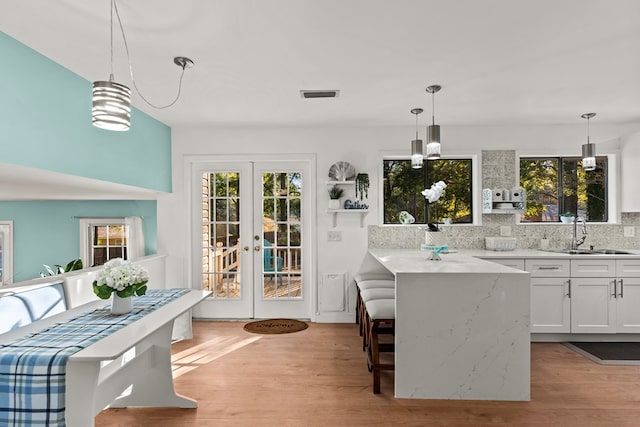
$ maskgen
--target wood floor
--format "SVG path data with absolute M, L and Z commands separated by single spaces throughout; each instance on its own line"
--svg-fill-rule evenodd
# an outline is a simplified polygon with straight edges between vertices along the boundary
M 109 409 L 96 416 L 96 426 L 344 426 L 640 426 L 640 366 L 608 366 L 598 365 L 560 344 L 552 343 L 532 343 L 532 398 L 530 402 L 466 401 L 394 399 L 393 394 L 393 372 L 383 372 L 380 395 L 373 395 L 371 391 L 371 375 L 367 369 L 356 324 L 313 324 L 305 331 L 284 335 L 257 335 L 244 332 L 242 322 L 194 322 L 194 339 L 174 344 L 175 390 L 198 401 L 198 409 L 146 408 Z

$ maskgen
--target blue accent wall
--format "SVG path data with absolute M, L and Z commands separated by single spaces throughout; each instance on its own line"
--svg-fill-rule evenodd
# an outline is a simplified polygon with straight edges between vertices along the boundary
M 92 83 L 47 58 L 0 31 L 0 57 L 4 58 L 0 73 L 0 163 L 7 163 L 49 170 L 160 191 L 171 192 L 171 128 L 133 107 L 131 130 L 124 132 L 113 132 L 94 127 L 91 123 L 91 99 Z M 104 69 L 104 75 L 96 76 L 96 80 L 108 79 L 108 70 Z M 129 85 L 127 81 L 120 82 Z
M 56 264 L 65 266 L 70 260 L 80 258 L 80 230 L 78 217 L 110 217 L 143 216 L 143 228 L 145 240 L 145 251 L 147 255 L 157 253 L 157 228 L 156 201 L 28 201 L 26 202 L 0 202 L 0 218 L 4 220 L 13 220 L 14 244 L 14 283 L 39 277 L 40 272 L 45 272 L 43 264 L 52 266 Z

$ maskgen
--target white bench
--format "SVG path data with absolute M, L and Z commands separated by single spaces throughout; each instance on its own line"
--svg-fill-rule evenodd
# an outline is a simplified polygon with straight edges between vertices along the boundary
M 65 418 L 68 427 L 86 427 L 94 425 L 94 417 L 107 406 L 116 407 L 141 406 L 195 408 L 197 403 L 174 392 L 171 365 L 171 337 L 174 319 L 186 312 L 209 295 L 211 291 L 192 291 L 160 307 L 151 313 L 70 356 L 66 366 Z M 108 301 L 98 300 L 62 312 L 29 324 L 0 335 L 0 343 L 7 343 L 55 323 L 62 322 L 81 313 L 105 305 Z M 127 396 L 118 397 L 130 387 L 132 392 Z

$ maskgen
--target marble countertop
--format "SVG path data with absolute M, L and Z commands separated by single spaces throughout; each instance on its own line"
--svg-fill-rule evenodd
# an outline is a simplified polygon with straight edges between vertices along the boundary
M 463 274 L 467 273 L 478 274 L 493 274 L 497 273 L 502 274 L 529 274 L 522 271 L 484 260 L 474 253 L 465 251 L 448 253 L 441 254 L 441 261 L 433 261 L 429 260 L 430 252 L 426 251 L 407 249 L 369 249 L 370 254 L 382 264 L 386 268 L 394 274 L 401 273 L 440 273 Z
M 554 252 L 550 252 L 545 250 L 531 249 L 518 249 L 511 251 L 498 251 L 482 249 L 462 249 L 455 252 L 484 259 L 495 258 L 534 258 L 549 259 L 553 258 L 576 259 L 606 258 L 621 259 L 636 259 L 640 258 L 640 249 L 624 249 L 628 254 L 571 254 Z

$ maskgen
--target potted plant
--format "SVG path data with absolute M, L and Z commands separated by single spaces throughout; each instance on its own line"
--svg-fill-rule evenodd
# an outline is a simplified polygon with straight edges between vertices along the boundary
M 363 201 L 364 198 L 368 198 L 368 190 L 370 185 L 369 176 L 367 173 L 358 173 L 356 177 L 356 197 Z
M 113 295 L 111 310 L 112 314 L 124 314 L 131 311 L 132 306 L 131 297 L 135 295 L 141 296 L 145 294 L 147 289 L 147 283 L 149 279 L 148 272 L 144 267 L 119 258 L 115 258 L 105 263 L 102 270 L 97 273 L 96 278 L 93 283 L 93 289 L 95 294 L 102 299 L 109 299 Z
M 330 199 L 329 205 L 329 209 L 338 209 L 340 208 L 340 204 L 339 200 L 342 196 L 344 192 L 344 190 L 337 185 L 334 185 L 328 190 Z
M 560 219 L 562 223 L 573 223 L 575 219 L 575 214 L 571 212 L 565 212 L 560 215 Z

